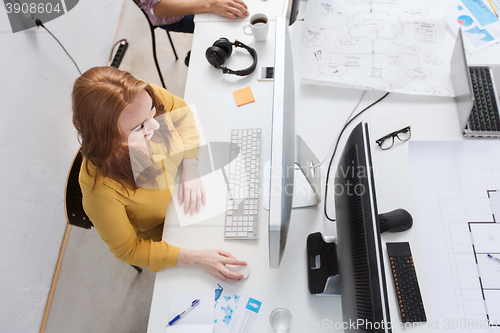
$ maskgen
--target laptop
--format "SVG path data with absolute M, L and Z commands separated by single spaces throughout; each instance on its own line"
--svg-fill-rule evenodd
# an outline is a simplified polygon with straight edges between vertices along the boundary
M 500 86 L 500 65 L 468 66 L 466 60 L 465 51 L 461 29 L 458 33 L 456 42 L 451 59 L 451 74 L 455 93 L 460 125 L 463 130 L 464 137 L 500 137 L 500 118 L 498 97 L 500 93 L 498 89 Z

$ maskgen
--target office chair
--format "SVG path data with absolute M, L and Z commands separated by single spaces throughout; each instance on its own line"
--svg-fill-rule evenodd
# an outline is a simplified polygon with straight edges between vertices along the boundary
M 150 28 L 152 40 L 152 46 L 154 61 L 161 81 L 163 88 L 167 89 L 166 88 L 157 59 L 156 50 L 155 29 L 159 27 L 153 25 L 149 19 L 149 18 L 145 12 L 140 8 L 140 0 L 133 0 L 134 2 L 139 8 L 146 18 L 148 22 Z M 167 35 L 171 45 L 173 51 L 175 56 L 175 59 L 178 60 L 178 56 L 175 49 L 174 45 L 169 32 L 170 31 L 166 30 Z
M 82 162 L 82 156 L 80 147 L 73 161 L 67 178 L 65 194 L 65 210 L 67 222 L 72 225 L 87 229 L 91 229 L 94 226 L 83 209 L 82 198 L 82 194 L 78 179 Z M 140 273 L 142 272 L 142 268 L 132 265 L 130 265 Z

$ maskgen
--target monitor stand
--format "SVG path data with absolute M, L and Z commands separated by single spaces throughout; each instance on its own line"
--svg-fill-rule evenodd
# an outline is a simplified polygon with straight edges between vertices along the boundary
M 337 238 L 324 236 L 320 232 L 316 232 L 307 236 L 307 259 L 308 281 L 308 287 L 311 294 L 315 296 L 340 296 L 341 292 L 340 279 L 337 254 Z
M 295 150 L 295 161 L 293 199 L 292 207 L 296 208 L 312 206 L 316 205 L 321 202 L 321 198 L 320 194 L 321 188 L 321 179 L 320 168 L 312 168 L 320 163 L 319 161 L 311 150 L 299 135 L 296 135 Z M 270 171 L 270 161 L 267 161 L 264 166 L 263 206 L 267 210 L 269 210 Z
M 315 296 L 339 296 L 341 293 L 340 278 L 338 265 L 338 261 L 343 259 L 337 257 L 337 238 L 325 236 L 318 232 L 309 234 L 307 241 L 307 257 L 308 285 L 310 293 Z M 379 232 L 399 232 L 407 230 L 412 227 L 413 220 L 411 214 L 403 209 L 396 209 L 396 210 L 378 215 Z

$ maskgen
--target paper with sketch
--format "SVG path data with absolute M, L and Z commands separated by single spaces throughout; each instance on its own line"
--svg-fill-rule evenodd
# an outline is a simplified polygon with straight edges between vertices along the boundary
M 214 333 L 230 333 L 234 332 L 243 333 L 260 333 L 262 330 L 262 326 L 267 318 L 263 315 L 266 313 L 267 302 L 263 301 L 260 297 L 253 296 L 241 289 L 224 282 L 216 280 L 215 285 L 215 308 Z
M 214 292 L 174 292 L 171 296 L 170 310 L 168 319 L 169 321 L 188 308 L 195 299 L 200 299 L 200 303 L 194 307 L 190 309 L 188 313 L 175 322 L 172 326 L 167 327 L 166 332 L 169 333 L 190 333 L 194 332 L 199 333 L 213 333 L 214 303 Z
M 200 171 L 202 181 L 206 196 L 206 204 L 201 206 L 200 212 L 192 215 L 188 212 L 186 215 L 184 212 L 184 202 L 180 203 L 178 193 L 179 189 L 180 177 L 182 173 L 182 164 L 180 167 L 175 180 L 175 185 L 170 187 L 173 205 L 180 224 L 182 227 L 205 221 L 221 214 L 225 213 L 226 209 L 227 189 L 227 185 L 222 168 L 215 170 L 214 165 L 221 164 L 213 160 L 211 147 L 213 144 L 207 145 L 207 143 L 195 105 L 190 105 L 196 123 L 196 127 L 199 133 L 200 141 L 200 147 L 198 153 L 198 164 Z M 221 147 L 221 145 L 216 145 L 216 149 Z
M 372 89 L 411 94 L 450 96 L 454 96 L 450 72 L 451 49 L 446 49 L 445 36 L 445 25 L 442 16 L 422 1 L 408 0 L 403 1 L 393 0 L 309 0 L 303 26 L 301 52 L 301 75 L 303 83 L 321 84 L 347 88 Z

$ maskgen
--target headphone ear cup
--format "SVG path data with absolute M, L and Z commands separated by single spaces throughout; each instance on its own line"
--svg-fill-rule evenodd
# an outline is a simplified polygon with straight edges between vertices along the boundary
M 206 51 L 206 57 L 209 63 L 215 67 L 218 68 L 226 61 L 227 57 L 227 55 L 225 51 L 219 47 L 215 46 L 211 46 L 213 47 L 209 47 Z
M 213 46 L 215 46 L 221 48 L 226 54 L 226 60 L 232 53 L 233 45 L 228 39 L 223 37 L 224 38 L 219 38 L 218 40 L 214 42 Z

